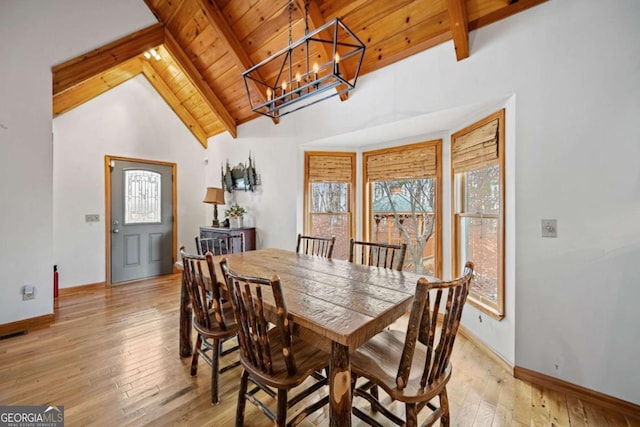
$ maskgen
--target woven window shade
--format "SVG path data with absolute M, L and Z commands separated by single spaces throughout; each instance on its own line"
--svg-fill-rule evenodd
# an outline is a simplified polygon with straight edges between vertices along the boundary
M 499 153 L 498 134 L 498 118 L 483 126 L 461 136 L 456 138 L 453 142 L 452 153 L 452 166 L 456 173 L 465 172 L 491 166 L 498 164 Z
M 437 171 L 437 152 L 435 146 L 420 146 L 422 147 L 413 148 L 371 155 L 367 157 L 367 179 L 369 182 L 378 181 L 386 181 L 406 179 L 435 178 Z
M 314 182 L 351 182 L 352 178 L 352 156 L 335 156 L 309 155 L 309 169 L 308 173 L 309 181 Z

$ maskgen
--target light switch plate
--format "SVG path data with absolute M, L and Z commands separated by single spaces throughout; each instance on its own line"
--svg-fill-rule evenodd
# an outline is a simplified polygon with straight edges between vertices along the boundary
M 86 214 L 85 217 L 85 222 L 99 222 L 100 220 L 100 215 L 98 214 Z
M 34 286 L 30 285 L 25 285 L 23 288 L 23 300 L 30 300 L 35 298 L 35 290 Z
M 544 237 L 557 238 L 557 219 L 541 219 L 541 236 Z

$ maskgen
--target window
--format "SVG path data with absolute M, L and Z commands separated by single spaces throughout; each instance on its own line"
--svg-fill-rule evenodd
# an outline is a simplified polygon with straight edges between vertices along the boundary
M 353 189 L 355 185 L 355 153 L 321 152 L 305 152 L 305 234 L 320 236 L 336 236 L 336 241 L 333 253 L 333 259 L 348 259 L 349 247 L 349 241 L 353 234 L 353 223 L 354 202 Z
M 469 299 L 470 303 L 499 319 L 504 318 L 504 109 L 452 135 L 452 159 L 454 218 L 454 274 L 459 275 L 467 259 L 475 263 L 475 269 Z
M 441 166 L 441 140 L 438 140 L 363 153 L 364 191 L 364 207 L 365 211 L 364 232 L 365 239 L 375 242 L 395 244 L 407 243 L 407 251 L 403 269 L 434 276 L 441 276 Z
M 144 170 L 124 170 L 125 177 L 124 181 L 125 189 L 125 224 L 152 223 L 161 223 L 161 174 L 155 172 Z

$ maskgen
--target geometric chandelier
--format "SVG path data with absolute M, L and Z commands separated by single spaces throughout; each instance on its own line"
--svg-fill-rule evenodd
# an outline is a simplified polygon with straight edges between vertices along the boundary
M 271 117 L 276 121 L 280 117 L 334 96 L 339 95 L 344 99 L 349 91 L 355 87 L 365 50 L 365 46 L 351 30 L 337 17 L 309 33 L 308 26 L 308 3 L 305 4 L 305 36 L 292 43 L 292 27 L 291 20 L 292 0 L 289 1 L 289 45 L 243 73 L 243 77 L 251 109 L 255 112 Z

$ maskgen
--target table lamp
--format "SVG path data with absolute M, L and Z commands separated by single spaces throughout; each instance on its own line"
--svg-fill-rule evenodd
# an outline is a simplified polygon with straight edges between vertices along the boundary
M 217 204 L 225 204 L 224 194 L 224 190 L 220 188 L 208 187 L 205 197 L 203 201 L 205 203 L 214 204 L 214 215 L 212 223 L 212 227 L 219 227 L 218 215 Z

